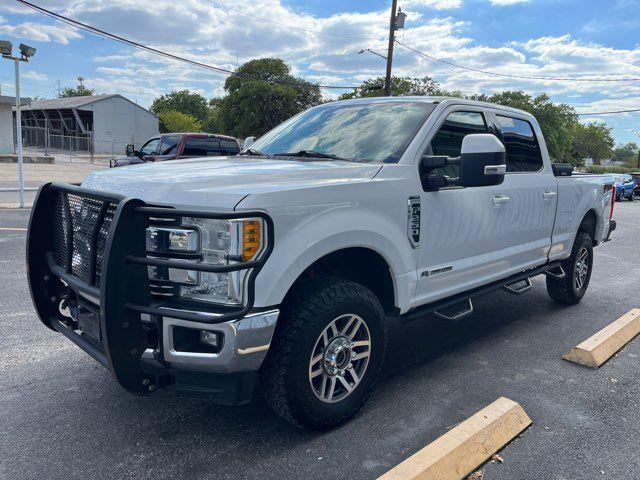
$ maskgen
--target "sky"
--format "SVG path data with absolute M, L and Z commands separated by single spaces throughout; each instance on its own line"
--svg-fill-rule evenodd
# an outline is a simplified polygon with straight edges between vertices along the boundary
M 324 85 L 356 85 L 369 78 L 384 75 L 385 60 L 359 50 L 368 48 L 386 55 L 390 0 L 31 0 L 44 8 L 149 46 L 230 70 L 253 58 L 278 56 L 290 64 L 293 74 Z M 588 77 L 601 79 L 640 78 L 640 0 L 397 0 L 407 17 L 405 27 L 396 34 L 399 41 L 435 58 L 466 67 L 522 76 Z M 158 96 L 176 89 L 191 89 L 209 98 L 223 95 L 224 75 L 177 62 L 76 29 L 27 8 L 12 0 L 0 0 L 0 38 L 37 47 L 36 56 L 27 64 L 22 64 L 22 93 L 26 96 L 55 97 L 59 86 L 76 86 L 78 76 L 84 77 L 84 84 L 100 93 L 119 93 L 146 107 Z M 431 76 L 445 87 L 469 93 L 490 93 L 510 89 L 524 90 L 531 94 L 548 93 L 553 101 L 571 104 L 581 113 L 640 108 L 640 81 L 610 82 L 587 82 L 520 79 L 493 76 L 444 65 L 397 45 L 394 54 L 394 75 Z M 640 140 L 634 129 L 640 130 L 640 113 L 582 117 L 583 122 L 607 122 L 618 143 Z M 0 86 L 3 95 L 14 95 L 12 63 L 0 61 Z M 322 94 L 333 99 L 346 90 L 325 89 Z

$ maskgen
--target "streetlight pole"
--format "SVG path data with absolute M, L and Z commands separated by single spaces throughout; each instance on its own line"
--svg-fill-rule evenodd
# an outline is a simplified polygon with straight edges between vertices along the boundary
M 20 208 L 24 208 L 24 191 L 23 168 L 22 130 L 21 125 L 21 105 L 20 90 L 19 67 L 20 59 L 14 57 L 15 73 L 15 86 L 16 108 L 16 143 L 18 162 L 19 190 L 19 196 Z
M 5 41 L 0 41 L 0 53 L 3 58 L 14 61 L 15 83 L 16 115 L 16 146 L 18 163 L 19 185 L 19 194 L 20 208 L 24 208 L 24 189 L 23 166 L 22 132 L 21 123 L 21 107 L 20 88 L 19 65 L 20 61 L 27 62 L 35 53 L 37 49 L 23 44 L 19 44 L 20 56 L 13 56 L 12 51 L 12 46 L 11 42 Z
M 388 48 L 386 68 L 385 83 L 384 90 L 385 88 L 385 96 L 390 96 L 391 90 L 391 78 L 393 55 L 393 49 L 395 41 L 396 19 L 397 0 L 392 0 L 389 34 Z

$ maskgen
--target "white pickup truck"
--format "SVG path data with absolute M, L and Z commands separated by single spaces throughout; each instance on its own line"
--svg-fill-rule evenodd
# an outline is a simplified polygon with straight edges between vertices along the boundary
M 473 298 L 500 288 L 517 295 L 531 288 L 530 277 L 544 274 L 551 299 L 572 305 L 580 301 L 588 287 L 593 263 L 592 247 L 608 239 L 614 227 L 612 182 L 603 176 L 572 175 L 570 168 L 552 165 L 539 126 L 530 113 L 468 100 L 428 97 L 366 99 L 328 103 L 300 113 L 263 136 L 237 157 L 192 159 L 114 169 L 91 174 L 80 186 L 50 183 L 41 188 L 30 219 L 27 252 L 28 273 L 33 301 L 44 325 L 66 336 L 109 369 L 126 391 L 147 395 L 162 387 L 229 405 L 249 401 L 256 378 L 268 403 L 285 419 L 310 429 L 330 428 L 354 416 L 373 390 L 385 356 L 388 318 L 429 321 L 431 314 L 453 321 L 472 312 Z

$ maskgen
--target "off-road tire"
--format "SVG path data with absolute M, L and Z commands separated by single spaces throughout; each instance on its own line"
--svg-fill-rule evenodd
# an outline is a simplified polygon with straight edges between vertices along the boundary
M 267 403 L 279 416 L 296 425 L 309 429 L 320 430 L 332 428 L 348 420 L 358 412 L 370 395 L 378 379 L 385 355 L 387 338 L 384 312 L 376 296 L 367 288 L 354 282 L 338 278 L 322 278 L 302 282 L 284 303 L 268 354 L 259 372 L 259 383 L 263 396 Z M 313 392 L 309 379 L 309 363 L 311 354 L 318 338 L 326 327 L 335 319 L 343 314 L 355 314 L 365 320 L 370 332 L 371 348 L 369 363 L 359 384 L 346 398 L 335 403 L 324 403 Z
M 583 231 L 578 231 L 572 249 L 571 256 L 562 261 L 562 266 L 566 276 L 560 279 L 547 274 L 546 282 L 548 294 L 554 301 L 565 304 L 574 305 L 580 302 L 584 295 L 588 287 L 592 271 L 593 263 L 593 241 L 591 235 Z M 576 275 L 576 264 L 579 255 L 584 247 L 588 252 L 588 269 L 586 279 L 580 289 L 576 289 L 574 280 Z

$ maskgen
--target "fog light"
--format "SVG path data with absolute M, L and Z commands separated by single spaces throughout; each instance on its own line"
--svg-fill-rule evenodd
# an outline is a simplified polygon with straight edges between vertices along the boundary
M 218 349 L 221 345 L 221 332 L 204 331 L 200 331 L 200 341 L 202 344 Z

